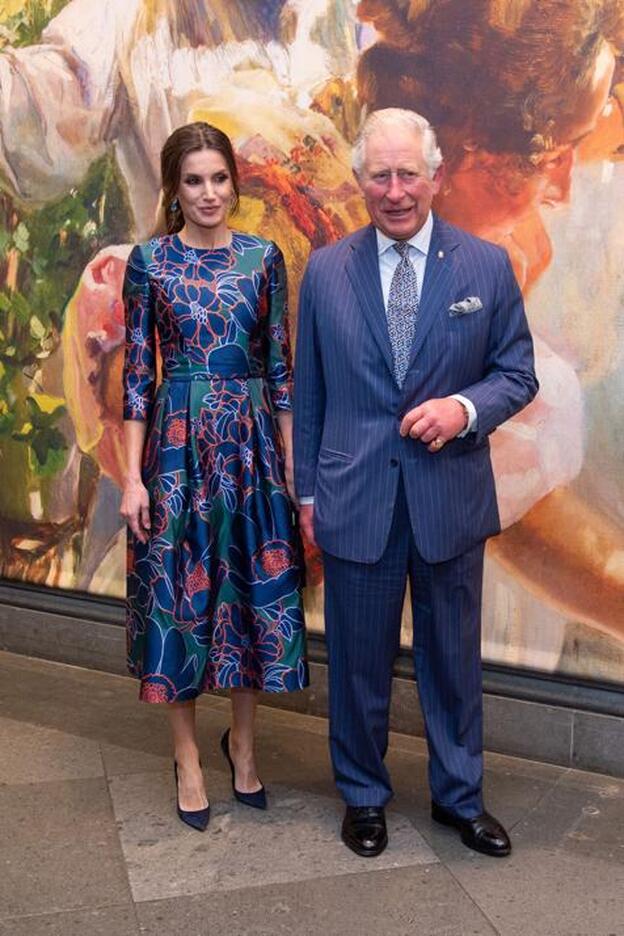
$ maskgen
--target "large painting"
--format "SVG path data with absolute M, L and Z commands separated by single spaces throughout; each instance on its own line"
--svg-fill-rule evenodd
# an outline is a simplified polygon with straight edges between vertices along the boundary
M 622 684 L 624 680 L 624 438 L 621 407 L 624 396 L 624 193 L 624 87 L 622 75 L 624 0 L 181 0 L 0 0 L 0 575 L 9 579 L 121 597 L 125 586 L 125 533 L 117 512 L 124 469 L 120 381 L 124 331 L 120 292 L 126 258 L 133 242 L 150 237 L 158 212 L 160 146 L 173 127 L 200 118 L 217 124 L 234 138 L 240 164 L 243 196 L 236 226 L 277 240 L 288 258 L 293 332 L 296 328 L 297 290 L 309 251 L 351 231 L 368 220 L 350 170 L 350 147 L 367 110 L 402 105 L 426 114 L 438 131 L 447 171 L 435 209 L 447 220 L 507 247 L 526 300 L 535 340 L 541 394 L 528 409 L 493 434 L 492 447 L 503 533 L 488 545 L 485 582 L 484 657 L 492 662 Z M 308 624 L 322 631 L 322 569 L 317 556 L 309 555 Z

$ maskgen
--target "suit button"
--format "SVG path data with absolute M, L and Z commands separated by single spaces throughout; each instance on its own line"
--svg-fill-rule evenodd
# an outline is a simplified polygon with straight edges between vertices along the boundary
M 395 458 L 391 458 L 390 461 L 390 466 L 394 468 L 398 467 L 399 463 L 398 459 Z

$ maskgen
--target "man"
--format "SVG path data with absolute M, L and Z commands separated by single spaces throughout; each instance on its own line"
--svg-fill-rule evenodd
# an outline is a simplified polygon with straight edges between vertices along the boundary
M 325 573 L 325 613 L 330 685 L 330 745 L 336 783 L 347 804 L 341 838 L 359 856 L 377 856 L 387 845 L 384 805 L 393 795 L 385 759 L 392 670 L 398 647 L 404 589 L 409 578 L 414 620 L 414 663 L 428 739 L 433 819 L 457 828 L 466 846 L 495 857 L 510 854 L 510 839 L 501 824 L 484 810 L 482 799 L 482 710 L 480 620 L 484 540 L 500 530 L 487 435 L 531 400 L 537 391 L 532 345 L 520 293 L 506 252 L 433 217 L 430 205 L 442 182 L 442 158 L 429 122 L 413 112 L 391 108 L 371 113 L 354 148 L 353 168 L 373 224 L 311 255 L 301 288 L 295 375 L 295 474 L 303 532 L 322 549 Z

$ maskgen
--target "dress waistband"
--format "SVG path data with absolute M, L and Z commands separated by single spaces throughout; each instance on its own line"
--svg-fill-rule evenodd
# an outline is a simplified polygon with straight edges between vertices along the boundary
M 266 376 L 263 372 L 242 371 L 238 368 L 219 365 L 218 369 L 207 369 L 205 365 L 185 363 L 163 366 L 162 380 L 170 382 L 211 381 L 229 379 L 261 379 Z

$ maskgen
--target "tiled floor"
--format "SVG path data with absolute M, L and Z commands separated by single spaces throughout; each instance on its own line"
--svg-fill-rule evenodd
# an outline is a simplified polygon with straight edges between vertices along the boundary
M 169 742 L 161 708 L 136 703 L 136 683 L 121 677 L 0 653 L 0 936 L 218 936 L 339 936 L 624 936 L 624 783 L 611 778 L 495 755 L 487 757 L 487 806 L 511 828 L 515 852 L 504 861 L 482 858 L 463 847 L 453 832 L 433 825 L 429 817 L 425 751 L 421 740 L 394 734 L 388 757 L 397 795 L 388 813 L 390 846 L 379 859 L 360 860 L 341 845 L 337 833 L 342 811 L 331 782 L 324 720 L 261 707 L 257 734 L 261 773 L 270 793 L 270 811 L 258 814 L 231 801 L 228 773 L 217 743 L 229 717 L 225 699 L 204 696 L 198 709 L 202 756 L 214 812 L 205 836 L 186 829 L 176 818 Z

